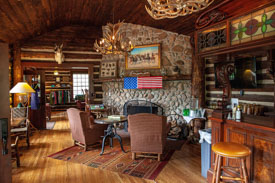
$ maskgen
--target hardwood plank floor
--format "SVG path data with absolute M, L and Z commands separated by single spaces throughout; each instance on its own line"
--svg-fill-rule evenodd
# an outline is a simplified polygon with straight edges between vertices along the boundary
M 30 183 L 35 182 L 44 183 L 52 183 L 56 182 L 60 183 L 64 182 L 69 183 L 80 183 L 84 182 L 99 183 L 136 183 L 147 183 L 151 182 L 164 183 L 205 183 L 206 179 L 201 176 L 200 167 L 200 145 L 185 144 L 180 151 L 176 151 L 169 162 L 158 176 L 155 181 L 147 180 L 134 177 L 96 168 L 89 167 L 84 165 L 57 160 L 51 158 L 47 158 L 47 156 L 73 145 L 68 121 L 66 119 L 64 113 L 56 113 L 55 118 L 50 121 L 57 121 L 53 130 L 43 130 L 30 137 L 31 141 L 31 147 L 27 150 L 25 140 L 20 141 L 19 147 L 21 154 L 21 167 L 16 169 L 16 163 L 13 161 L 12 178 L 12 183 Z M 115 139 L 114 141 L 114 145 L 118 145 Z

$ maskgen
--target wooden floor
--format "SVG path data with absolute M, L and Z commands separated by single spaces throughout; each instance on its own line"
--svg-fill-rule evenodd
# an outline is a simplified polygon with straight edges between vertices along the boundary
M 187 144 L 182 147 L 181 151 L 176 151 L 169 162 L 158 176 L 155 181 L 147 180 L 134 177 L 96 168 L 89 167 L 84 165 L 57 160 L 51 158 L 47 158 L 47 156 L 70 146 L 73 144 L 69 127 L 69 124 L 65 117 L 64 113 L 58 113 L 55 118 L 57 121 L 53 130 L 43 130 L 31 136 L 31 145 L 30 149 L 24 148 L 27 146 L 22 139 L 20 146 L 20 150 L 22 154 L 21 159 L 21 167 L 16 169 L 16 163 L 13 161 L 12 168 L 12 182 L 17 183 L 30 183 L 34 182 L 45 183 L 63 182 L 70 183 L 70 182 L 75 183 L 89 182 L 94 183 L 109 183 L 146 182 L 169 183 L 203 183 L 207 181 L 201 176 L 200 169 L 200 146 Z

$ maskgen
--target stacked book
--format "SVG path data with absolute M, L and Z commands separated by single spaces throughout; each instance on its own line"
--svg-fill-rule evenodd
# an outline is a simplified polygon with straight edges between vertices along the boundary
M 120 120 L 124 118 L 126 116 L 120 115 L 112 115 L 108 116 L 108 119 L 115 120 Z

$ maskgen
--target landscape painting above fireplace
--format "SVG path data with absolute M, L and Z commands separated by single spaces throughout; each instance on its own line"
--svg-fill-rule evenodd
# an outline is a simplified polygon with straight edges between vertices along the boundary
M 137 46 L 127 55 L 125 60 L 126 62 L 126 69 L 160 69 L 161 60 L 160 49 L 160 44 L 152 44 L 154 45 L 149 45 Z

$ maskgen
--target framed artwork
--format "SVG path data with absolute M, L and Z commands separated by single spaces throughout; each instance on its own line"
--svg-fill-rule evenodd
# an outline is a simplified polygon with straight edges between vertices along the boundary
M 160 69 L 161 65 L 161 55 L 160 44 L 152 44 L 154 45 L 149 45 L 137 46 L 127 55 L 126 53 L 125 63 L 126 61 L 126 69 Z
M 117 77 L 117 61 L 103 61 L 101 62 L 100 73 L 100 77 L 103 78 L 113 78 Z

